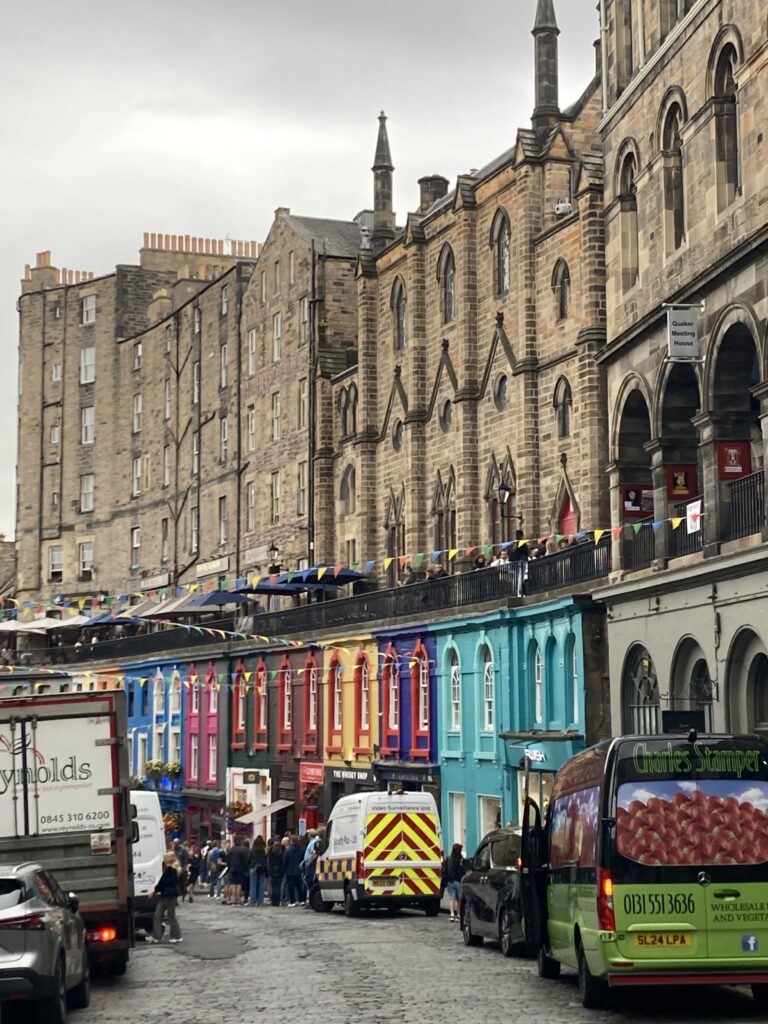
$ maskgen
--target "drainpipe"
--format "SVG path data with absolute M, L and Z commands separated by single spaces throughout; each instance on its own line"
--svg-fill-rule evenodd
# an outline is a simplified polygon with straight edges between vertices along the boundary
M 316 431 L 317 409 L 316 382 L 317 361 L 316 296 L 317 291 L 316 272 L 317 258 L 314 239 L 311 241 L 311 278 L 309 359 L 308 404 L 308 470 L 307 493 L 307 554 L 310 568 L 315 564 L 314 550 L 315 546 L 315 475 L 314 460 L 316 452 Z
M 608 54 L 608 30 L 606 4 L 606 0 L 600 0 L 600 32 L 602 60 L 601 58 L 603 109 L 603 114 L 607 113 L 608 109 L 608 82 L 607 78 Z
M 242 477 L 245 468 L 242 464 L 242 413 L 241 408 L 242 378 L 242 340 L 241 335 L 243 311 L 241 273 L 240 266 L 236 264 L 235 281 L 237 286 L 238 306 L 237 337 L 237 401 L 236 406 L 237 436 L 237 459 L 235 515 L 236 519 L 235 558 L 235 580 L 240 579 L 241 537 L 241 511 Z

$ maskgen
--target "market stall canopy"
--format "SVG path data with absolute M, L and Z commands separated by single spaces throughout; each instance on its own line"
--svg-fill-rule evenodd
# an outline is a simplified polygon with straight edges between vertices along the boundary
M 88 616 L 82 614 L 78 614 L 70 617 L 61 619 L 59 625 L 59 629 L 78 628 L 82 628 L 91 623 L 92 619 Z
M 333 588 L 368 579 L 364 574 L 343 566 L 336 571 L 337 567 L 333 565 L 320 565 L 308 569 L 298 570 L 279 574 L 276 581 L 277 585 L 288 584 L 299 584 Z
M 142 620 L 123 613 L 114 614 L 110 613 L 104 613 L 89 619 L 83 624 L 83 628 L 99 627 L 103 627 L 111 625 L 138 625 Z
M 243 592 L 213 591 L 207 593 L 194 595 L 188 598 L 179 611 L 190 612 L 194 611 L 198 612 L 213 611 L 227 605 L 247 603 L 248 597 Z
M 57 629 L 61 629 L 61 620 L 56 618 L 46 617 L 29 621 L 27 622 L 17 623 L 17 632 L 44 634 L 51 630 Z
M 293 805 L 294 802 L 289 800 L 278 800 L 268 806 L 249 813 L 236 819 L 237 823 L 242 825 L 251 824 L 255 824 L 275 814 L 288 807 Z

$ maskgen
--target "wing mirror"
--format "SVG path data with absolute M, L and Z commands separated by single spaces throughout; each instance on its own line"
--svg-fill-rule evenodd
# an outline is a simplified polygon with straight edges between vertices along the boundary
M 68 906 L 69 910 L 73 913 L 77 913 L 79 911 L 80 903 L 79 896 L 73 892 L 69 892 L 67 897 L 68 901 Z
M 139 825 L 137 821 L 132 821 L 131 826 L 131 843 L 134 844 L 138 842 L 140 838 Z

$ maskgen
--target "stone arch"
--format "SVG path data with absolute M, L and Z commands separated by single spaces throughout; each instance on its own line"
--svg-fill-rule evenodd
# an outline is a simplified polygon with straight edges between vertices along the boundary
M 718 368 L 723 357 L 724 346 L 728 338 L 733 342 L 735 335 L 743 335 L 747 331 L 757 354 L 758 367 L 762 368 L 761 373 L 762 379 L 766 378 L 765 345 L 757 316 L 752 308 L 741 303 L 735 303 L 723 309 L 712 328 L 706 361 L 707 375 L 704 393 L 707 400 L 708 410 L 715 411 L 718 394 Z M 720 382 L 720 397 L 722 397 L 722 386 L 724 382 Z M 735 368 L 729 367 L 729 371 L 732 375 Z
M 699 641 L 694 637 L 689 635 L 680 640 L 673 656 L 670 680 L 670 694 L 672 707 L 677 710 L 700 710 L 704 712 L 706 730 L 712 732 L 715 685 L 712 679 L 707 658 Z
M 619 229 L 621 249 L 622 286 L 625 291 L 630 289 L 637 282 L 639 275 L 639 233 L 637 191 L 637 179 L 640 167 L 638 146 L 634 139 L 630 138 L 622 142 L 617 159 L 615 179 L 615 191 L 619 208 Z
M 722 53 L 728 46 L 732 46 L 736 56 L 738 66 L 744 63 L 744 46 L 741 32 L 735 24 L 730 23 L 723 26 L 717 34 L 711 49 L 707 67 L 706 88 L 708 97 L 714 97 L 718 95 L 717 82 L 718 67 Z
M 655 734 L 661 732 L 661 701 L 658 678 L 652 657 L 644 645 L 637 643 L 628 648 L 622 671 L 621 697 L 622 731 L 629 734 Z
M 725 693 L 729 716 L 728 729 L 733 732 L 768 731 L 768 649 L 759 632 L 753 626 L 744 626 L 733 639 L 728 654 L 725 679 Z
M 456 261 L 452 246 L 446 242 L 443 246 L 437 264 L 437 278 L 440 284 L 440 302 L 443 324 L 452 323 L 456 318 Z
M 662 369 L 656 391 L 652 421 L 653 434 L 675 445 L 665 456 L 665 460 L 673 464 L 696 464 L 699 439 L 697 429 L 691 420 L 701 411 L 701 390 L 698 369 L 690 363 L 676 362 L 666 362 Z
M 664 135 L 670 109 L 677 104 L 680 108 L 682 119 L 682 124 L 686 124 L 688 120 L 688 108 L 685 93 L 680 86 L 674 85 L 669 88 L 665 94 L 659 109 L 654 140 L 657 152 L 664 152 Z
M 492 221 L 490 236 L 490 245 L 493 256 L 493 268 L 494 292 L 496 296 L 503 296 L 507 294 L 510 288 L 511 270 L 511 224 L 509 216 L 505 208 L 500 206 L 497 210 Z
M 406 348 L 408 339 L 407 320 L 407 290 L 402 276 L 397 275 L 393 284 L 390 297 L 390 307 L 392 315 L 393 338 L 395 351 L 401 351 Z
M 559 258 L 554 265 L 551 284 L 555 299 L 556 315 L 559 322 L 567 319 L 570 313 L 571 297 L 571 276 L 568 264 L 563 258 Z
M 631 425 L 626 422 L 628 418 L 638 426 L 643 428 L 643 433 L 647 435 L 644 442 L 650 440 L 651 432 L 650 410 L 652 406 L 650 392 L 646 383 L 638 374 L 630 374 L 622 384 L 616 404 L 612 432 L 612 458 L 617 461 L 623 458 L 622 452 L 627 453 L 625 428 Z M 643 423 L 637 424 L 638 417 L 642 418 L 642 406 L 644 406 L 647 420 L 647 430 Z M 632 445 L 632 449 L 639 457 L 640 451 L 637 445 Z M 647 458 L 643 451 L 643 461 Z

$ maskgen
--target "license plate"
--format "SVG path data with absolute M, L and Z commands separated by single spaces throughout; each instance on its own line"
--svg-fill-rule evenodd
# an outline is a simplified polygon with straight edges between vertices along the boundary
M 651 947 L 676 948 L 689 947 L 693 945 L 693 937 L 691 933 L 658 932 L 649 932 L 647 933 L 637 933 L 633 935 L 633 941 L 635 946 L 644 948 Z
M 391 876 L 387 877 L 377 877 L 369 880 L 370 885 L 374 888 L 390 888 L 395 886 L 399 883 L 399 879 L 395 876 Z

